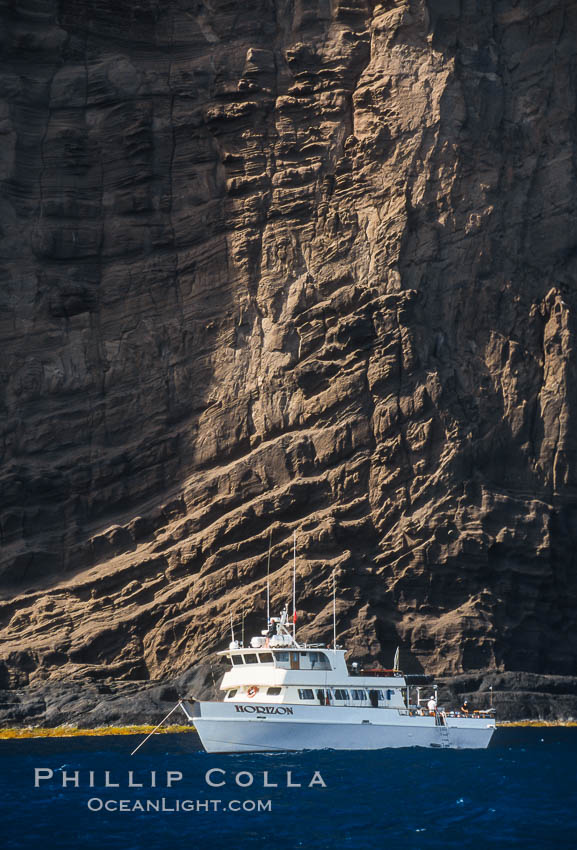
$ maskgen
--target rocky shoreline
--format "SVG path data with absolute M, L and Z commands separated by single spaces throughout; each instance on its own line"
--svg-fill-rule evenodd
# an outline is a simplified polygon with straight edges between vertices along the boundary
M 451 707 L 457 707 L 466 697 L 473 708 L 486 709 L 493 705 L 498 721 L 507 722 L 534 720 L 553 722 L 569 722 L 577 717 L 577 677 L 570 676 L 542 675 L 524 672 L 463 674 L 449 678 L 439 678 L 439 700 Z
M 153 725 L 160 722 L 180 697 L 189 696 L 218 699 L 209 666 L 193 668 L 175 679 L 155 682 L 110 681 L 106 682 L 59 681 L 28 688 L 0 691 L 0 729 L 33 727 L 52 728 L 70 724 L 80 729 L 137 724 Z M 565 724 L 577 718 L 577 677 L 547 676 L 519 672 L 498 673 L 494 672 L 462 675 L 438 680 L 440 704 L 455 709 L 466 697 L 474 708 L 489 708 L 492 700 L 498 722 L 538 721 Z

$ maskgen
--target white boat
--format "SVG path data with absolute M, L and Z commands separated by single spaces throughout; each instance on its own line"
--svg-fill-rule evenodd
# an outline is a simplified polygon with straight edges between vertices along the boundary
M 279 618 L 269 618 L 269 627 L 246 647 L 233 638 L 228 649 L 218 654 L 229 659 L 232 666 L 222 679 L 223 701 L 182 700 L 180 704 L 190 722 L 194 724 L 206 752 L 256 752 L 316 750 L 327 748 L 339 750 L 370 750 L 394 747 L 487 748 L 496 727 L 493 712 L 449 712 L 437 707 L 436 692 L 421 700 L 420 689 L 412 686 L 398 669 L 362 669 L 354 663 L 349 668 L 345 659 L 346 651 L 334 643 L 332 649 L 319 644 L 299 644 L 295 638 L 294 613 L 291 635 L 286 608 Z M 397 652 L 394 668 L 399 665 Z

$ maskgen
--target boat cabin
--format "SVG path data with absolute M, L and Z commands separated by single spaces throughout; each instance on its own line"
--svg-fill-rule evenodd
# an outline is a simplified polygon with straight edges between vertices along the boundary
M 322 705 L 394 708 L 401 709 L 406 706 L 406 691 L 404 678 L 396 671 L 372 670 L 366 672 L 354 669 L 350 673 L 345 658 L 346 650 L 294 644 L 291 648 L 262 648 L 242 647 L 236 641 L 234 646 L 219 654 L 231 661 L 231 668 L 223 677 L 221 689 L 225 691 L 224 700 L 238 702 L 300 703 Z

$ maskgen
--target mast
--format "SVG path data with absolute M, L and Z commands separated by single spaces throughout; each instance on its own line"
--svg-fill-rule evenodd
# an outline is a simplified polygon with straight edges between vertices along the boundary
M 293 533 L 293 640 L 296 644 L 296 637 L 295 639 L 296 631 L 296 529 Z
M 272 533 L 272 529 L 271 527 L 269 537 L 269 546 L 267 568 L 267 593 L 266 597 L 267 611 L 267 628 L 270 622 L 270 583 L 269 579 L 270 575 L 270 563 L 271 553 Z
M 336 577 L 334 569 L 333 571 L 332 577 L 333 579 L 333 649 L 335 652 L 337 648 L 336 643 L 336 634 L 337 636 L 336 627 Z
M 233 615 L 231 611 L 230 618 L 231 636 L 231 640 L 233 643 L 235 639 L 234 636 L 233 619 Z

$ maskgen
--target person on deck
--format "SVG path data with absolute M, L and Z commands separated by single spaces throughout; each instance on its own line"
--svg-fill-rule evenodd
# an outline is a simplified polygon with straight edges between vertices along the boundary
M 437 702 L 434 695 L 432 695 L 428 701 L 427 706 L 430 715 L 435 715 L 437 707 Z
M 471 709 L 467 700 L 465 699 L 461 707 L 461 712 L 465 714 L 467 714 L 471 713 Z

